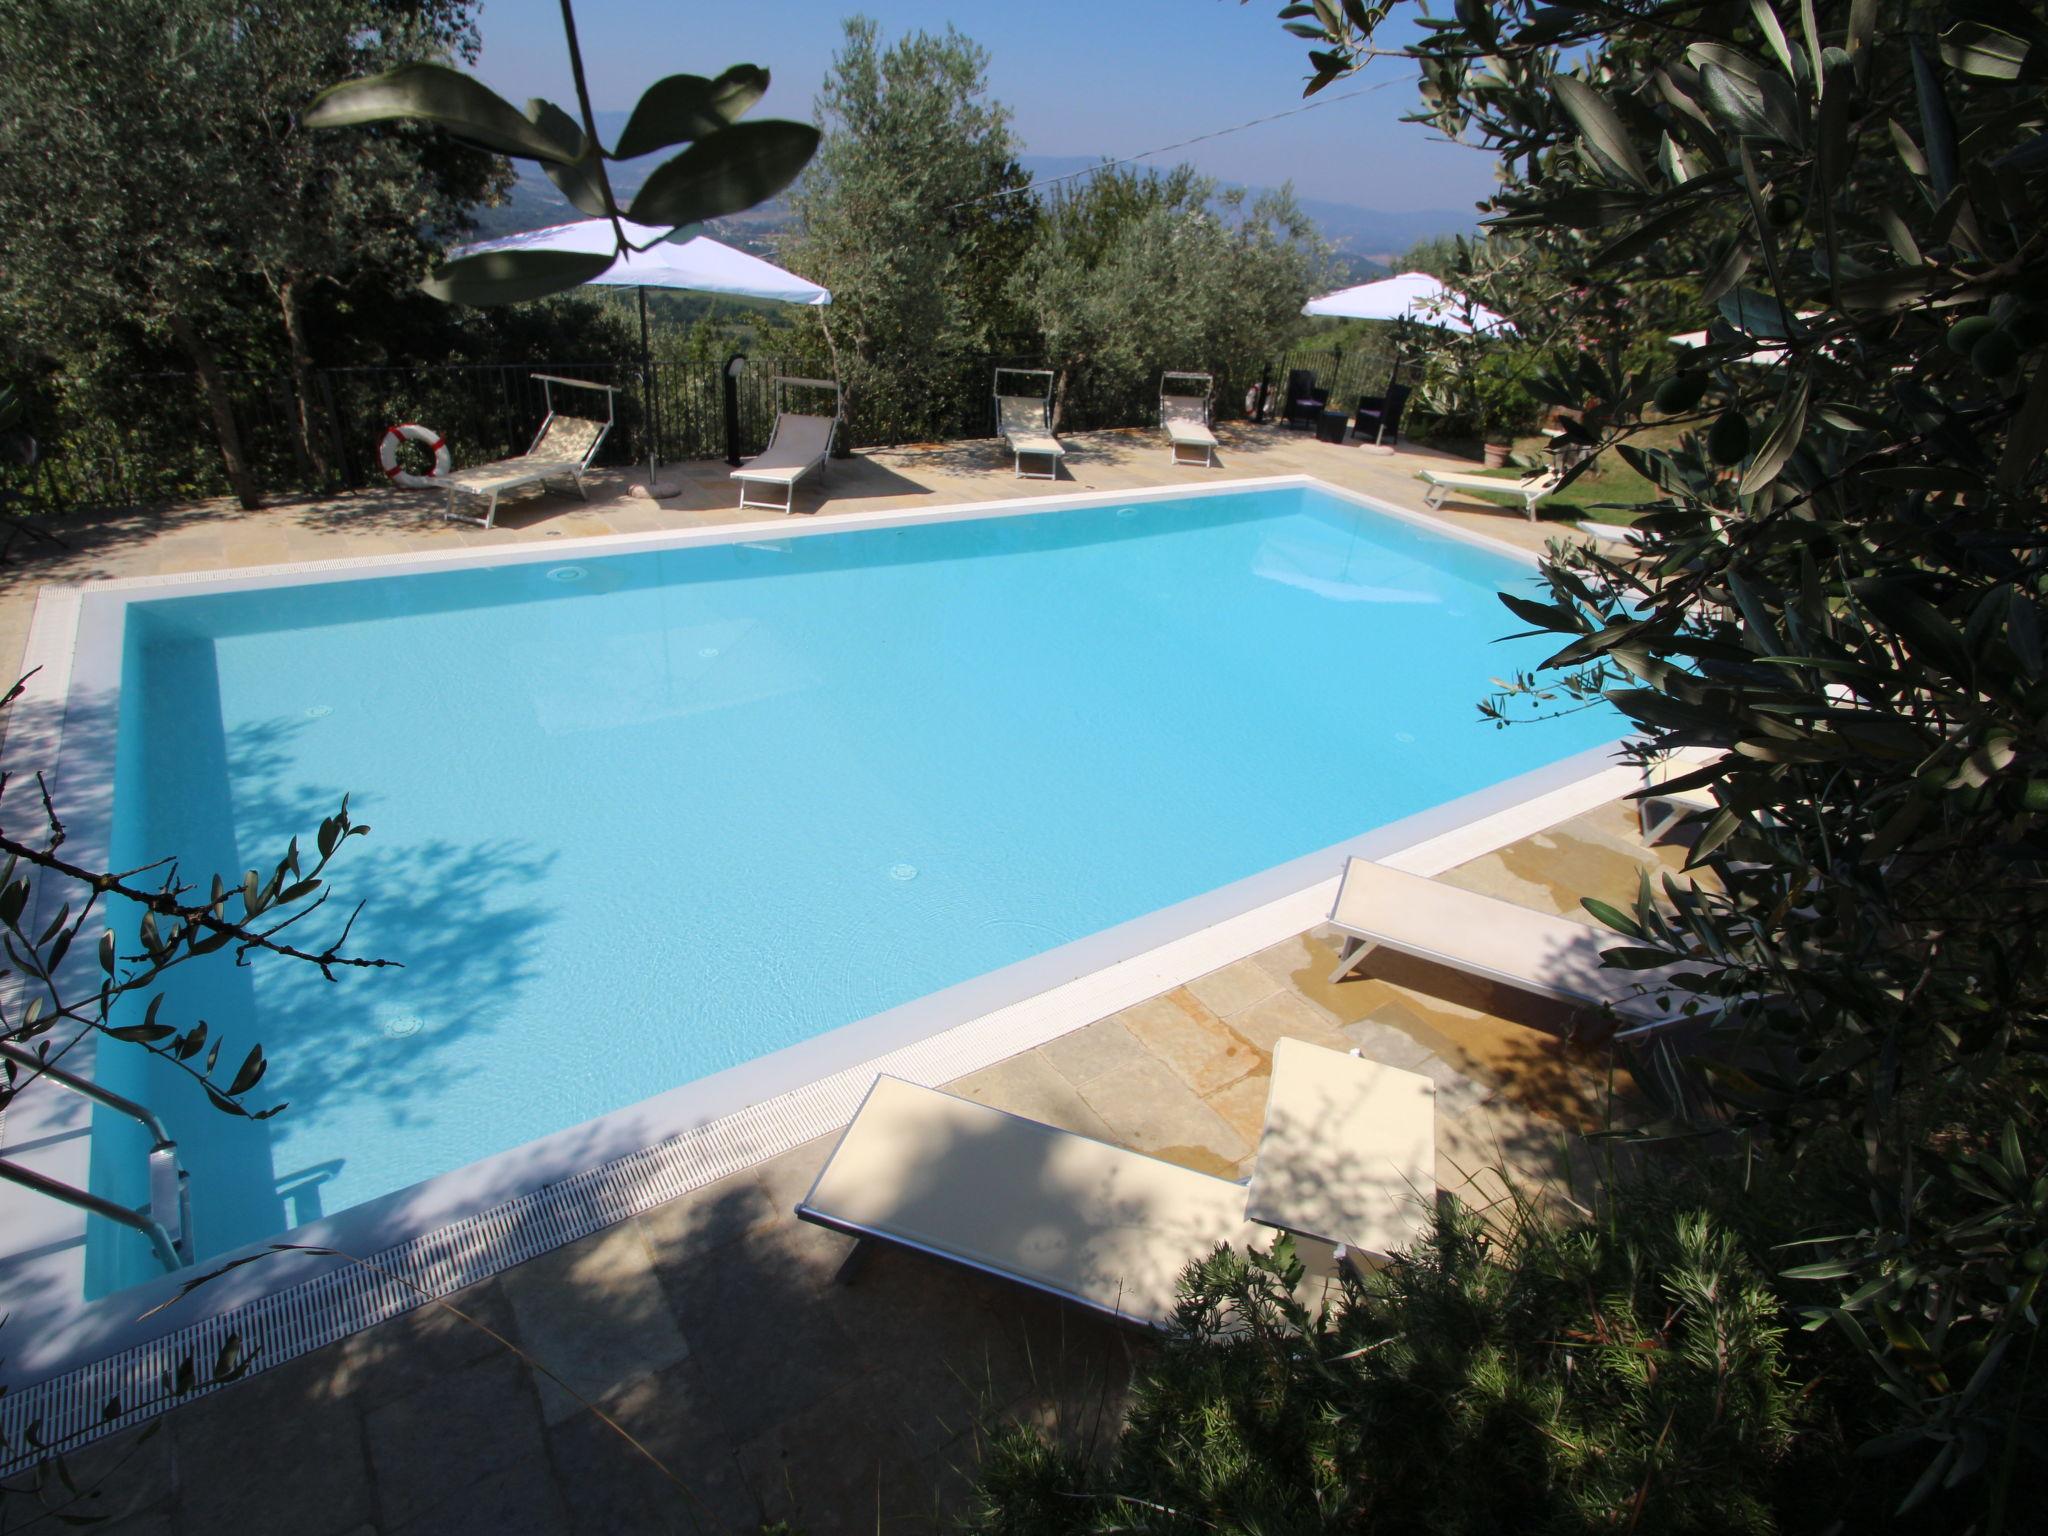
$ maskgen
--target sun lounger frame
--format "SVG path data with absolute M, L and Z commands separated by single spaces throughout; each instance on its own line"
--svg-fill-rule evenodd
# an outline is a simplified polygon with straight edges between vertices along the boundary
M 997 431 L 1014 453 L 1013 473 L 1016 478 L 1057 479 L 1065 450 L 1052 430 L 1052 400 L 1056 379 L 1054 370 L 997 367 L 994 371 L 993 390 Z M 1004 406 L 1006 402 L 1035 406 L 1040 418 L 1038 431 L 1021 431 L 1006 418 Z M 1042 394 L 1025 395 L 1005 392 L 1003 382 L 1005 374 L 1043 379 L 1045 385 Z M 1026 469 L 1026 459 L 1043 458 L 1048 466 L 1043 472 Z
M 477 472 L 491 471 L 490 484 L 476 489 L 460 483 L 461 470 L 449 480 L 443 517 L 493 527 L 500 496 L 507 491 L 537 484 L 544 486 L 549 479 L 568 478 L 581 499 L 588 500 L 584 476 L 614 424 L 616 387 L 557 375 L 534 374 L 532 380 L 543 385 L 545 416 L 528 450 L 522 455 L 475 468 Z M 537 462 L 527 473 L 517 473 L 520 460 L 533 458 L 546 442 L 559 417 L 552 400 L 552 388 L 557 385 L 605 392 L 606 414 L 599 431 L 578 461 L 558 460 Z M 485 512 L 481 518 L 456 510 L 459 496 L 487 502 Z M 565 417 L 561 419 L 595 420 L 591 418 Z
M 746 465 L 732 471 L 730 478 L 740 483 L 740 508 L 755 508 L 793 514 L 796 486 L 813 471 L 822 472 L 844 421 L 843 392 L 838 381 L 777 375 L 771 383 L 777 417 L 767 446 Z M 763 469 L 758 464 L 773 454 L 787 418 L 824 419 L 784 410 L 785 396 L 789 388 L 822 389 L 832 391 L 834 406 L 822 448 L 814 454 L 806 454 L 801 462 Z M 749 498 L 749 486 L 757 484 L 780 486 L 785 494 L 780 502 Z
M 1518 495 L 1523 499 L 1525 514 L 1532 523 L 1537 520 L 1537 502 L 1557 488 L 1563 476 L 1556 469 L 1545 469 L 1516 481 L 1478 475 L 1432 470 L 1421 471 L 1421 477 L 1429 487 L 1424 499 L 1431 510 L 1440 510 L 1445 497 L 1453 490 L 1482 491 L 1505 495 Z
M 1170 452 L 1173 464 L 1216 468 L 1215 453 L 1218 442 L 1211 427 L 1210 404 L 1214 381 L 1209 373 L 1168 371 L 1162 374 L 1160 389 L 1160 421 L 1169 438 Z M 1200 382 L 1200 392 L 1174 392 L 1168 387 L 1173 381 Z M 1197 450 L 1203 454 L 1200 460 L 1183 457 L 1183 450 Z M 1198 411 L 1189 408 L 1192 402 L 1199 402 Z
M 1672 1020 L 1674 1010 L 1658 1003 L 1658 995 L 1694 995 L 1675 986 L 1674 969 L 1636 970 L 1603 967 L 1602 949 L 1624 942 L 1622 936 L 1356 857 L 1348 860 L 1329 922 L 1345 935 L 1338 964 L 1328 978 L 1333 985 L 1345 979 L 1374 949 L 1383 948 L 1514 989 L 1578 1006 L 1609 1007 L 1632 1024 L 1653 1026 Z M 1505 958 L 1506 946 L 1517 941 L 1548 953 L 1572 968 L 1547 974 Z

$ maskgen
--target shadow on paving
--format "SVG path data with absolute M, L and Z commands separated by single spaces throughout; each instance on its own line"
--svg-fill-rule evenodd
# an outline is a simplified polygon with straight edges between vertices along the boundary
M 1148 1346 L 1142 1333 L 935 1260 L 887 1249 L 870 1253 L 849 1282 L 834 1279 L 852 1244 L 789 1214 L 830 1147 L 822 1141 L 574 1243 L 447 1299 L 474 1322 L 430 1305 L 176 1409 L 145 1430 L 90 1448 L 71 1460 L 85 1483 L 104 1476 L 105 1489 L 85 1505 L 108 1536 L 290 1530 L 297 1536 L 453 1536 L 750 1531 L 764 1521 L 789 1520 L 811 1533 L 941 1530 L 961 1506 L 989 1435 L 1010 1422 L 1034 1425 L 1085 1451 L 1113 1444 L 1133 1363 Z

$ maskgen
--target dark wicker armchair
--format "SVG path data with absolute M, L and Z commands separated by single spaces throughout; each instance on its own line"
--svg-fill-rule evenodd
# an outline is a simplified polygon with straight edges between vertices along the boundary
M 1315 375 L 1307 370 L 1291 370 L 1288 377 L 1284 401 L 1283 424 L 1292 427 L 1313 429 L 1322 411 L 1328 407 L 1329 390 L 1315 388 Z
M 1401 417 L 1405 403 L 1411 392 L 1409 385 L 1391 384 L 1383 396 L 1364 396 L 1359 401 L 1354 426 L 1355 433 L 1362 442 L 1370 434 L 1371 442 L 1390 446 L 1398 442 Z

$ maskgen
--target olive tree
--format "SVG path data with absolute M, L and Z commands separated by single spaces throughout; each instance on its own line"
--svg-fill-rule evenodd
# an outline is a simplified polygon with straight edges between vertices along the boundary
M 1155 389 L 1162 367 L 1219 374 L 1277 354 L 1301 328 L 1300 308 L 1326 272 L 1329 250 L 1287 188 L 1248 199 L 1240 189 L 1220 193 L 1215 183 L 1183 165 L 1166 174 L 1105 169 L 1049 203 L 1037 238 L 1012 280 L 1012 292 L 1039 333 L 1056 376 L 1056 426 L 1075 392 L 1134 404 Z
M 2047 1065 L 2048 686 L 2044 686 L 2048 411 L 2048 31 L 2038 7 L 1984 0 L 1950 6 L 1868 0 L 1460 5 L 1402 50 L 1376 41 L 1391 5 L 1284 6 L 1285 24 L 1313 38 L 1311 91 L 1390 51 L 1420 71 L 1423 121 L 1497 152 L 1505 175 L 1490 225 L 1539 243 L 1583 290 L 1686 300 L 1709 345 L 1683 355 L 1596 341 L 1535 380 L 1552 404 L 1597 398 L 1580 435 L 1624 457 L 1659 489 L 1637 518 L 1641 555 L 1558 547 L 1544 565 L 1542 594 L 1502 600 L 1560 648 L 1486 708 L 1499 719 L 1608 699 L 1642 732 L 1644 753 L 1706 748 L 1706 764 L 1673 783 L 1712 791 L 1691 855 L 1718 880 L 1645 891 L 1633 912 L 1595 908 L 1620 934 L 1609 964 L 1683 963 L 1695 976 L 1692 1021 L 1657 1053 L 1703 1078 L 1708 1119 L 1667 1129 L 1740 1138 L 1760 1180 L 1782 1180 L 1803 1197 L 1785 1223 L 1786 1274 L 1807 1320 L 1851 1349 L 1887 1419 L 1866 1453 L 1913 1460 L 1912 1506 L 1950 1501 L 1997 1528 L 2041 1491 L 2039 1299 L 2048 1250 L 2042 1074 Z M 1676 447 L 1641 446 L 1646 427 L 1687 428 Z
M 399 284 L 418 276 L 440 233 L 459 228 L 467 207 L 493 193 L 503 162 L 407 131 L 351 140 L 308 133 L 300 117 L 309 97 L 335 73 L 475 50 L 474 0 L 318 0 L 277 10 L 234 0 L 54 0 L 0 5 L 0 150 L 0 216 L 8 230 L 8 260 L 0 266 L 0 324 L 11 348 L 56 366 L 73 389 L 163 347 L 191 367 L 233 491 L 252 506 L 260 490 L 238 429 L 228 372 L 282 349 L 296 383 L 300 451 L 324 474 L 328 436 L 319 422 L 305 312 L 311 291 L 375 274 Z
M 1005 284 L 1032 233 L 1036 206 L 1025 196 L 1007 109 L 987 96 L 987 53 L 950 26 L 941 35 L 917 31 L 886 44 L 875 21 L 858 15 L 846 21 L 844 38 L 815 104 L 823 145 L 792 197 L 798 222 L 792 262 L 833 290 L 832 341 L 854 431 L 869 442 L 947 436 L 964 399 L 986 395 L 980 362 L 1015 325 Z

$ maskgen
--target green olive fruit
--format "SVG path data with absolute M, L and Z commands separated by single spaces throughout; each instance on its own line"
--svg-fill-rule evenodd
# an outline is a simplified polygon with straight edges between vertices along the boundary
M 1750 428 L 1748 421 L 1738 410 L 1730 409 L 1717 418 L 1709 430 L 1706 442 L 1707 452 L 1712 459 L 1721 464 L 1732 464 L 1743 458 L 1749 450 Z
M 2026 782 L 2022 796 L 2022 805 L 2025 810 L 2031 812 L 2048 812 L 2048 779 L 2031 779 Z
M 1664 381 L 1656 391 L 1654 402 L 1658 410 L 1667 414 L 1676 414 L 1691 410 L 1704 397 L 1708 384 L 1707 376 L 1699 374 L 1679 374 Z
M 1769 220 L 1776 227 L 1785 227 L 1797 221 L 1805 210 L 1805 201 L 1794 193 L 1781 193 L 1772 197 L 1766 205 L 1766 213 Z
M 2026 1273 L 2038 1275 L 2048 1271 L 2048 1250 L 2036 1249 L 2029 1252 L 2022 1258 L 2021 1266 Z
M 2019 345 L 2007 331 L 1995 329 L 1984 334 L 1971 349 L 1970 360 L 1973 367 L 1988 378 L 2000 378 L 2010 373 L 2017 367 L 2020 357 Z
M 1968 357 L 1979 340 L 1996 329 L 1996 322 L 1986 315 L 1974 315 L 1956 322 L 1948 331 L 1945 339 L 1948 346 L 1956 355 Z

